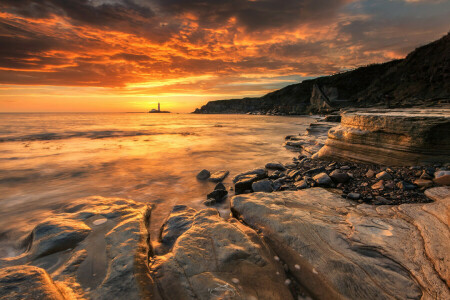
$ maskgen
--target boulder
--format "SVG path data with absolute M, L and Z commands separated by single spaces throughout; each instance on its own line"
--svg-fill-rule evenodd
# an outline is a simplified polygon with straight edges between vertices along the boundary
M 209 180 L 213 182 L 220 182 L 224 180 L 229 174 L 229 171 L 225 171 L 221 170 L 223 171 L 217 171 L 210 175 Z
M 331 186 L 333 183 L 332 179 L 325 173 L 321 173 L 313 177 L 313 180 L 320 186 Z
M 435 178 L 433 179 L 434 183 L 438 184 L 439 185 L 450 186 L 450 171 L 439 171 L 435 173 Z
M 234 196 L 231 200 L 231 208 L 234 215 L 253 228 L 260 231 L 280 259 L 285 262 L 289 271 L 300 285 L 304 287 L 317 299 L 450 299 L 450 292 L 448 288 L 450 275 L 450 243 L 441 242 L 450 240 L 450 233 L 448 221 L 450 198 L 442 191 L 427 193 L 436 199 L 434 203 L 418 204 L 404 204 L 397 206 L 372 206 L 365 204 L 357 204 L 319 187 L 298 191 L 287 191 L 268 194 L 258 193 Z
M 280 163 L 276 163 L 272 162 L 273 163 L 267 163 L 265 166 L 266 169 L 277 170 L 283 171 L 287 169 L 283 166 L 284 165 Z
M 336 183 L 346 183 L 349 179 L 350 181 L 350 176 L 346 173 L 339 170 L 335 170 L 329 174 L 330 178 Z
M 228 192 L 225 190 L 218 189 L 213 191 L 207 195 L 207 199 L 214 199 L 214 202 L 220 202 L 227 196 Z
M 342 118 L 340 125 L 330 129 L 325 145 L 316 155 L 317 158 L 331 160 L 344 160 L 385 165 L 391 165 L 408 166 L 450 161 L 450 109 L 391 109 L 387 110 L 379 109 L 368 109 L 341 113 Z
M 418 179 L 414 181 L 414 184 L 421 188 L 427 188 L 432 186 L 433 185 L 433 181 L 424 179 Z
M 258 181 L 252 183 L 252 190 L 255 192 L 272 192 L 273 190 L 272 182 L 269 180 L 266 179 Z
M 29 264 L 37 265 L 47 272 L 49 277 L 58 287 L 63 286 L 65 293 L 76 295 L 80 298 L 104 299 L 110 297 L 131 299 L 154 298 L 157 293 L 149 273 L 146 261 L 150 248 L 148 241 L 149 234 L 147 230 L 151 208 L 145 204 L 126 199 L 116 198 L 105 198 L 96 196 L 71 201 L 68 205 L 55 209 L 49 217 L 40 222 L 22 243 L 24 252 L 18 256 L 0 260 L 0 266 L 5 267 Z M 11 282 L 18 291 L 24 285 L 28 284 L 28 280 Z M 32 271 L 41 277 L 45 277 L 41 271 Z
M 262 179 L 267 177 L 268 175 L 266 170 L 262 168 L 258 169 L 256 169 L 249 171 L 241 173 L 237 175 L 233 178 L 233 183 L 237 183 L 240 179 L 248 175 L 255 175 L 257 179 Z
M 213 209 L 204 209 L 193 215 L 193 221 L 189 229 L 183 232 L 177 239 L 168 253 L 151 257 L 150 262 L 150 271 L 158 286 L 163 299 L 293 299 L 288 287 L 284 283 L 286 279 L 282 265 L 277 261 L 273 259 L 274 256 L 265 244 L 253 230 L 243 225 L 234 219 L 227 221 L 221 218 L 217 210 Z
M 211 174 L 210 173 L 208 170 L 204 169 L 200 171 L 196 176 L 197 179 L 200 180 L 205 180 L 209 178 Z

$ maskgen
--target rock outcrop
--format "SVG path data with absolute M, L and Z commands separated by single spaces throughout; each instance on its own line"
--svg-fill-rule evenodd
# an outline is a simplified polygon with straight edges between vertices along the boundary
M 42 299 L 33 295 L 41 291 L 43 299 L 73 299 L 80 298 L 103 299 L 136 299 L 155 298 L 156 293 L 153 288 L 153 282 L 149 274 L 147 261 L 150 249 L 148 241 L 149 237 L 147 230 L 151 207 L 130 200 L 114 198 L 90 197 L 77 200 L 53 212 L 52 216 L 38 224 L 22 243 L 23 253 L 18 256 L 0 260 L 0 295 L 6 294 L 8 299 L 15 293 L 23 298 Z
M 163 299 L 293 299 L 292 295 L 285 282 L 286 278 L 281 264 L 273 259 L 274 255 L 254 231 L 233 219 L 227 221 L 220 217 L 216 209 L 205 209 L 198 212 L 185 206 L 177 206 L 168 218 L 163 228 L 160 241 L 162 245 L 159 255 L 152 257 L 150 264 L 152 276 L 155 280 Z
M 446 187 L 431 188 L 427 193 L 435 202 L 424 204 L 405 204 L 398 206 L 383 206 L 357 205 L 321 188 L 317 188 L 292 192 L 262 193 L 235 196 L 231 201 L 231 207 L 235 216 L 262 234 L 265 240 L 287 266 L 298 283 L 304 287 L 317 299 L 449 299 L 450 244 L 445 241 L 450 240 L 449 222 L 450 188 Z
M 450 162 L 450 109 L 435 110 L 431 109 L 421 110 L 414 109 L 404 110 L 374 110 L 347 112 L 342 114 L 341 124 L 328 132 L 328 138 L 324 147 L 313 157 L 322 159 L 339 160 L 347 160 L 359 162 L 377 163 L 383 165 L 417 165 L 438 162 Z
M 304 81 L 300 83 L 287 86 L 258 98 L 251 98 L 211 101 L 200 108 L 196 109 L 194 113 L 246 113 L 269 114 L 306 114 L 311 112 L 322 113 L 345 107 L 371 107 L 375 106 L 400 107 L 439 105 L 450 102 L 450 32 L 442 38 L 427 45 L 418 48 L 413 51 L 404 59 L 395 60 L 381 64 L 373 64 L 337 74 Z

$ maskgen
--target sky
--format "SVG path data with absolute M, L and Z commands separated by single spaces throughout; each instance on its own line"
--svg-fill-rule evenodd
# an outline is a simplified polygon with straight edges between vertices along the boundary
M 450 0 L 377 0 L 365 1 L 343 0 L 91 0 L 0 0 L 0 112 L 112 111 L 147 111 L 161 102 L 162 108 L 176 112 L 189 112 L 211 100 L 258 96 L 305 79 L 331 74 L 365 65 L 404 57 L 407 53 L 444 35 L 450 30 Z

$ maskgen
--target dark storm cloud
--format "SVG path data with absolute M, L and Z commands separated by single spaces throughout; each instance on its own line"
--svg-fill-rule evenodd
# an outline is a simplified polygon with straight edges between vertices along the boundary
M 209 28 L 218 28 L 234 17 L 239 25 L 250 31 L 256 31 L 268 29 L 281 28 L 291 26 L 296 26 L 303 23 L 331 21 L 332 19 L 342 6 L 352 1 L 346 0 L 265 0 L 248 1 L 236 0 L 194 0 L 190 1 L 178 0 L 158 0 L 159 7 L 167 14 L 183 14 L 188 13 L 193 15 L 198 18 L 200 25 Z

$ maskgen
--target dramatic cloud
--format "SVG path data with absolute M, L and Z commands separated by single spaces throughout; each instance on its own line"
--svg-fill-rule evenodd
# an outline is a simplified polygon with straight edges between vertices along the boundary
M 401 57 L 416 47 L 438 38 L 450 30 L 450 3 L 446 1 L 424 1 L 382 0 L 378 1 L 326 0 L 221 0 L 6 0 L 0 1 L 0 98 L 0 109 L 8 111 L 12 100 L 19 94 L 17 90 L 28 91 L 25 86 L 47 86 L 63 96 L 68 87 L 82 87 L 92 90 L 93 95 L 121 95 L 141 97 L 194 95 L 208 99 L 257 95 L 306 78 L 328 74 L 370 63 L 380 62 Z M 26 91 L 22 95 L 26 102 Z M 33 89 L 33 98 L 37 95 Z

